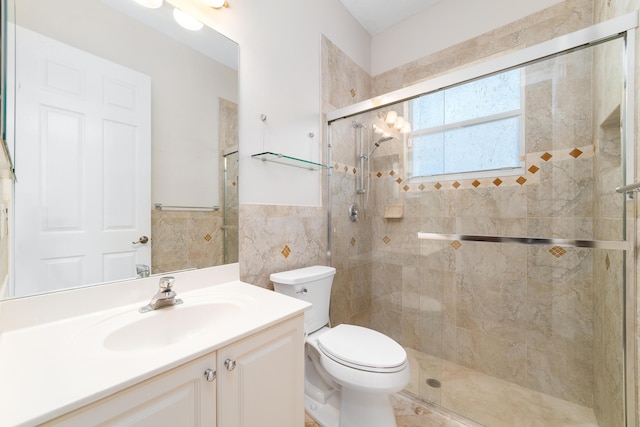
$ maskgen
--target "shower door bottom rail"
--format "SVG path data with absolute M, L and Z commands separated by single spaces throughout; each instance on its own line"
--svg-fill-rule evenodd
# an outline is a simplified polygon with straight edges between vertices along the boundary
M 478 235 L 456 234 L 451 234 L 424 232 L 417 232 L 418 239 L 429 240 L 441 240 L 483 242 L 520 244 L 529 245 L 536 245 L 555 246 L 577 248 L 610 249 L 609 250 L 632 250 L 632 243 L 628 241 L 583 240 L 551 238 L 517 237 Z

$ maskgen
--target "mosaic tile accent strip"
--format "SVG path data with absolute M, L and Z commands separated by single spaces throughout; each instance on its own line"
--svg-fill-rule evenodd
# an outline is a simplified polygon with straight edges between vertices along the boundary
M 385 235 L 382 240 L 384 240 L 382 241 L 386 244 L 389 244 L 391 240 L 389 237 Z
M 204 237 L 204 238 L 206 241 L 210 241 L 212 238 L 213 237 L 209 234 L 206 234 Z
M 554 257 L 559 258 L 565 255 L 567 252 L 565 249 L 559 246 L 553 246 L 549 251 Z
M 281 253 L 286 259 L 291 253 L 291 249 L 287 246 L 289 245 L 285 245 L 285 246 L 281 252 Z
M 548 161 L 554 156 L 548 152 L 545 152 L 544 154 L 540 156 L 541 159 L 545 161 Z
M 521 186 L 526 183 L 529 185 L 539 183 L 541 167 L 536 164 L 541 158 L 544 162 L 573 160 L 592 156 L 595 154 L 595 147 L 592 145 L 581 147 L 577 147 L 570 149 L 554 150 L 542 152 L 531 152 L 520 158 L 530 165 L 526 170 L 527 174 L 520 176 L 516 175 L 500 177 L 483 179 L 473 178 L 450 182 L 436 182 L 432 188 L 424 183 L 420 183 L 416 186 L 407 185 L 403 185 L 405 179 L 401 177 L 402 172 L 394 170 L 376 172 L 375 176 L 379 178 L 384 178 L 386 174 L 394 180 L 405 192 L 431 190 L 437 190 L 446 189 L 446 186 L 450 185 L 455 189 L 461 189 L 478 188 L 481 186 L 489 186 L 492 184 L 497 187 L 504 185 L 507 186 Z M 351 171 L 356 175 L 359 169 L 349 165 L 344 165 L 343 169 L 345 173 Z M 334 169 L 339 170 L 338 165 L 343 166 L 337 162 Z
M 610 260 L 608 256 L 608 253 L 605 258 L 605 262 L 606 270 L 609 271 L 611 264 Z
M 581 149 L 576 148 L 570 152 L 569 155 L 575 158 L 577 158 L 584 153 L 580 150 Z
M 461 241 L 455 240 L 450 243 L 451 247 L 452 247 L 456 250 L 458 250 L 462 245 Z
M 352 237 L 350 242 L 351 246 L 355 246 L 356 241 L 355 237 Z

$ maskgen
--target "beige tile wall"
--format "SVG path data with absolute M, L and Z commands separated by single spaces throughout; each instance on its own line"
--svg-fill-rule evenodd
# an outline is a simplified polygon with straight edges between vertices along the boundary
M 223 264 L 223 234 L 221 229 L 222 221 L 222 212 L 201 212 L 153 210 L 151 215 L 152 221 L 152 274 L 194 268 L 200 268 Z

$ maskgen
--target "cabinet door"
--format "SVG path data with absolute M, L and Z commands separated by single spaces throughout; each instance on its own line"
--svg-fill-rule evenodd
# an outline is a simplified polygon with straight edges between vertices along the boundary
M 218 425 L 225 427 L 299 427 L 304 425 L 304 366 L 303 316 L 301 315 L 295 318 L 228 346 L 218 351 Z
M 48 426 L 83 427 L 98 425 L 102 426 L 169 427 L 216 427 L 216 380 L 208 381 L 204 374 L 207 369 L 216 370 L 216 357 L 213 353 L 141 383 L 43 425 Z

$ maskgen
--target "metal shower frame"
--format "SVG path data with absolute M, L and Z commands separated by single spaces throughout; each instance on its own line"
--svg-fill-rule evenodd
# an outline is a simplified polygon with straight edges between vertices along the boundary
M 327 113 L 327 164 L 331 164 L 332 145 L 331 136 L 331 124 L 337 121 L 415 98 L 431 92 L 454 86 L 511 69 L 534 63 L 575 50 L 623 37 L 625 45 L 624 58 L 624 94 L 622 106 L 623 134 L 621 135 L 623 152 L 623 157 L 627 162 L 622 165 L 624 184 L 614 190 L 626 194 L 625 199 L 631 199 L 634 191 L 640 190 L 640 183 L 635 183 L 635 93 L 636 29 L 638 25 L 638 12 L 636 11 L 542 43 L 461 69 Z M 637 398 L 636 357 L 637 333 L 635 325 L 637 293 L 636 289 L 637 265 L 637 257 L 635 253 L 637 234 L 634 230 L 630 240 L 626 240 L 626 212 L 623 218 L 624 241 L 613 243 L 615 249 L 624 250 L 625 254 L 623 268 L 625 270 L 623 288 L 625 301 L 623 319 L 625 409 L 626 427 L 637 427 Z M 327 262 L 331 265 L 332 226 L 331 193 L 330 189 L 332 172 L 328 169 L 326 185 L 327 221 Z M 627 260 L 631 256 L 633 264 L 629 270 L 632 277 L 627 277 Z M 487 238 L 481 241 L 491 241 L 496 236 L 471 236 L 475 241 L 477 237 Z M 531 239 L 526 238 L 517 243 L 531 244 Z M 437 239 L 443 236 L 429 236 Z

